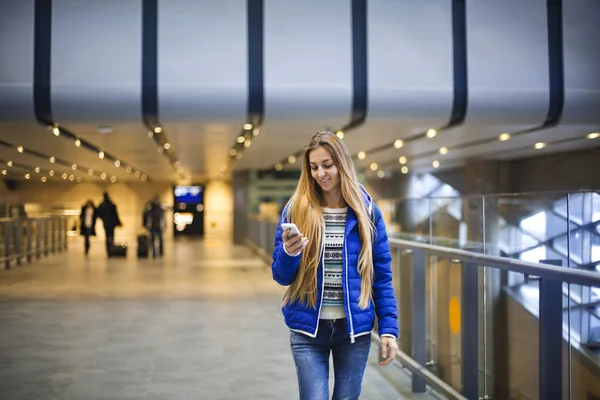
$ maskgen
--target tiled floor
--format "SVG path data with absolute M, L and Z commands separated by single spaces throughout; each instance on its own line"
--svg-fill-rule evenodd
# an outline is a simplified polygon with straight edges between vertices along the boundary
M 246 248 L 222 243 L 182 240 L 167 244 L 165 258 L 157 260 L 137 260 L 131 248 L 128 259 L 106 259 L 100 242 L 93 243 L 93 252 L 85 258 L 78 241 L 65 253 L 53 255 L 36 263 L 0 272 L 0 399 L 25 400 L 77 399 L 297 399 L 296 376 L 289 348 L 288 335 L 279 307 L 283 289 L 272 280 L 269 269 Z M 367 368 L 361 399 L 417 398 L 400 396 L 372 365 Z

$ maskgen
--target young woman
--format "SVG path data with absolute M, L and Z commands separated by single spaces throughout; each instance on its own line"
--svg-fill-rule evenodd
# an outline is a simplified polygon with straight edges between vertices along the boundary
M 329 357 L 333 355 L 335 383 L 333 399 L 358 399 L 361 391 L 361 383 L 369 352 L 375 314 L 378 318 L 378 332 L 382 341 L 382 365 L 387 365 L 393 360 L 397 347 L 396 339 L 398 335 L 397 308 L 392 283 L 391 258 L 385 226 L 380 211 L 358 181 L 351 158 L 344 144 L 334 133 L 318 132 L 312 139 L 304 154 L 301 174 L 296 191 L 284 209 L 276 232 L 272 269 L 274 279 L 280 284 L 288 287 L 282 309 L 286 323 L 290 330 L 291 348 L 297 372 L 301 400 L 315 400 L 328 399 Z M 284 222 L 297 224 L 300 235 L 291 236 L 289 228 L 284 232 L 281 226 Z

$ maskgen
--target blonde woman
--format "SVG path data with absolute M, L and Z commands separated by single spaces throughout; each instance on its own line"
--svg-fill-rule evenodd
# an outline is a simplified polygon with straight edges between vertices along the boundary
M 325 131 L 315 134 L 304 154 L 301 175 L 295 192 L 283 211 L 276 233 L 272 267 L 273 278 L 281 285 L 288 286 L 282 309 L 285 321 L 290 330 L 290 342 L 297 373 L 301 400 L 315 400 L 328 399 L 329 357 L 333 356 L 335 384 L 332 399 L 358 399 L 361 391 L 361 383 L 370 348 L 370 338 L 376 314 L 378 318 L 378 332 L 382 340 L 381 365 L 387 365 L 393 360 L 397 347 L 396 339 L 398 335 L 397 308 L 392 285 L 391 258 L 385 225 L 378 208 L 358 181 L 351 158 L 343 142 L 334 133 Z M 300 233 L 292 236 L 290 229 L 283 230 L 281 223 L 295 223 Z

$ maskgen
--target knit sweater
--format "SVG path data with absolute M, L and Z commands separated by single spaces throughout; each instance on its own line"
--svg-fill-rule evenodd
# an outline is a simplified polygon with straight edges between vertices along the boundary
M 323 208 L 323 212 L 325 223 L 324 256 L 324 286 L 322 306 L 320 319 L 336 319 L 345 318 L 344 299 L 342 284 L 342 273 L 343 269 L 342 260 L 342 255 L 344 239 L 344 233 L 347 216 L 347 208 Z

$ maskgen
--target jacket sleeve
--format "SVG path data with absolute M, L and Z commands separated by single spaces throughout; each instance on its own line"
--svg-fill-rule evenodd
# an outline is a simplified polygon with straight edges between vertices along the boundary
M 373 202 L 373 212 L 375 213 L 376 229 L 375 237 L 372 248 L 373 252 L 374 275 L 373 282 L 373 294 L 375 306 L 375 310 L 378 318 L 378 332 L 380 336 L 392 336 L 398 339 L 398 319 L 397 304 L 392 283 L 391 254 L 384 220 L 378 207 Z
M 273 279 L 281 285 L 286 286 L 290 285 L 294 280 L 296 276 L 301 256 L 299 254 L 296 256 L 292 256 L 287 253 L 283 247 L 283 242 L 282 238 L 283 230 L 281 226 L 285 213 L 285 210 L 278 222 L 275 237 L 274 244 L 272 268 Z

